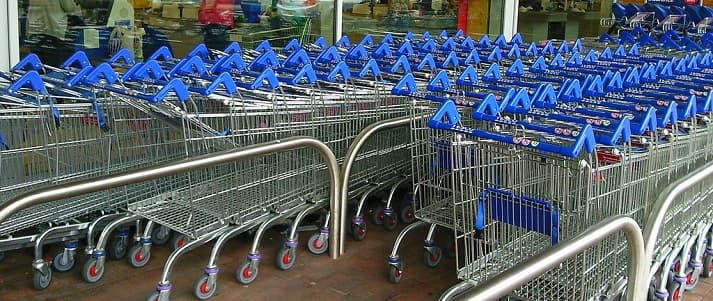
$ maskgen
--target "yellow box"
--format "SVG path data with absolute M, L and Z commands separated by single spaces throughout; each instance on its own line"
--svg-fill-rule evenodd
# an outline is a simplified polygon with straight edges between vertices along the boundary
M 182 13 L 182 19 L 194 20 L 198 20 L 198 16 L 199 8 L 198 6 L 187 6 L 183 8 Z
M 387 14 L 389 10 L 389 9 L 388 5 L 384 5 L 378 4 L 380 5 L 375 5 L 373 9 L 375 18 L 379 18 Z
M 139 9 L 143 9 L 147 8 L 151 6 L 151 2 L 148 0 L 133 0 L 131 1 L 134 8 Z
M 173 4 L 167 4 L 163 6 L 162 15 L 162 17 L 167 18 L 176 19 L 180 19 L 181 15 L 180 10 L 178 6 Z
M 371 13 L 369 5 L 369 3 L 363 3 L 361 4 L 354 4 L 352 11 L 353 14 L 362 15 L 368 15 Z

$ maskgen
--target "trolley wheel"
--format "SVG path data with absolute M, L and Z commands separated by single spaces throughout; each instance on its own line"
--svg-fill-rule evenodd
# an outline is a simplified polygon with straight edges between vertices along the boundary
M 364 240 L 367 234 L 367 227 L 366 223 L 361 222 L 363 223 L 353 223 L 351 226 L 351 232 L 352 236 L 356 241 L 360 241 Z
M 147 299 L 147 301 L 157 301 L 159 300 L 159 296 L 160 296 L 158 292 L 155 292 L 151 294 Z
M 171 243 L 172 248 L 175 250 L 181 247 L 187 243 L 191 240 L 186 236 L 182 234 L 174 233 Z
M 399 217 L 401 221 L 405 224 L 409 224 L 414 222 L 416 218 L 415 217 L 413 209 L 412 203 L 408 202 L 405 202 L 403 206 L 400 208 L 399 213 Z
M 709 255 L 706 254 L 704 258 L 704 262 L 702 270 L 702 276 L 706 278 L 712 277 L 713 275 L 713 256 Z
M 679 282 L 672 281 L 668 283 L 668 285 L 667 289 L 669 293 L 669 301 L 679 301 L 683 300 L 683 296 L 684 290 Z
M 403 275 L 403 269 L 401 264 L 398 264 L 398 266 L 396 266 L 389 264 L 389 278 L 390 282 L 396 284 L 400 283 L 401 280 Z
M 194 286 L 194 293 L 197 298 L 201 300 L 207 300 L 213 297 L 217 289 L 217 281 L 213 281 L 213 283 L 210 283 L 209 276 L 205 274 L 199 278 L 196 282 Z
M 47 269 L 47 273 L 48 274 L 44 275 L 39 271 L 37 270 L 33 270 L 33 285 L 36 290 L 44 290 L 49 287 L 50 284 L 52 279 L 52 274 L 51 269 Z
M 129 255 L 128 260 L 131 266 L 137 268 L 143 267 L 149 262 L 151 253 L 150 251 L 143 254 L 142 251 L 143 247 L 139 243 L 129 250 Z
M 171 237 L 171 229 L 165 226 L 161 225 L 157 227 L 155 227 L 152 231 L 151 236 L 151 240 L 153 245 L 161 246 L 167 244 Z
M 429 267 L 434 268 L 438 266 L 441 261 L 442 257 L 442 251 L 440 247 L 439 247 L 433 246 L 435 247 L 432 247 L 431 251 L 427 250 L 424 250 L 423 259 L 424 257 L 424 263 Z
M 71 255 L 70 255 L 65 259 L 63 255 L 64 255 L 64 251 L 60 251 L 54 256 L 52 264 L 53 268 L 59 272 L 66 272 L 70 270 L 74 267 L 75 263 L 75 257 Z
M 701 270 L 701 268 L 696 268 L 694 269 L 689 269 L 688 273 L 687 274 L 685 288 L 687 290 L 691 290 L 695 288 L 700 280 Z
M 380 225 L 382 224 L 385 217 L 384 212 L 383 214 L 384 207 L 381 205 L 376 205 L 371 212 L 370 217 L 372 224 L 376 225 Z
M 95 283 L 99 281 L 103 276 L 104 272 L 104 268 L 97 267 L 97 258 L 91 258 L 86 261 L 83 267 L 83 277 L 86 282 L 91 283 Z
M 295 248 L 285 247 L 283 246 L 278 252 L 276 258 L 276 265 L 279 269 L 284 270 L 288 270 L 292 268 L 296 260 Z
M 121 260 L 126 256 L 128 244 L 128 238 L 115 237 L 110 244 L 107 251 L 109 257 L 113 260 Z
M 329 245 L 329 241 L 327 240 L 320 242 L 320 238 L 321 234 L 320 233 L 316 233 L 312 235 L 311 235 L 308 241 L 307 247 L 310 252 L 316 255 L 320 255 L 325 253 L 327 250 Z
M 383 224 L 382 224 L 384 228 L 388 231 L 392 231 L 396 229 L 398 226 L 398 218 L 393 214 L 391 215 L 385 215 Z
M 251 265 L 249 260 L 245 260 L 236 271 L 236 277 L 239 282 L 246 285 L 251 283 L 257 278 L 259 270 L 257 263 L 254 269 L 251 269 Z

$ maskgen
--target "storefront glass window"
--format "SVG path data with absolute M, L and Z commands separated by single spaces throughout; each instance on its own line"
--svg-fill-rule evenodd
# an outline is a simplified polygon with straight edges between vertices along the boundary
M 77 50 L 84 50 L 92 60 L 103 61 L 122 47 L 130 49 L 138 59 L 148 56 L 161 46 L 168 46 L 176 57 L 186 56 L 198 43 L 204 43 L 211 48 L 222 50 L 231 41 L 238 41 L 243 48 L 252 48 L 265 39 L 275 48 L 285 46 L 288 41 L 295 38 L 303 42 L 312 41 L 318 36 L 333 36 L 333 1 L 307 0 L 187 0 L 183 1 L 163 0 L 15 0 L 18 1 L 21 57 L 30 52 L 37 53 L 45 64 L 58 65 L 69 55 Z
M 564 39 L 571 40 L 580 37 L 590 37 L 597 36 L 610 30 L 599 22 L 604 18 L 611 18 L 612 0 L 520 0 L 519 5 L 518 30 L 525 41 L 540 41 L 548 39 Z

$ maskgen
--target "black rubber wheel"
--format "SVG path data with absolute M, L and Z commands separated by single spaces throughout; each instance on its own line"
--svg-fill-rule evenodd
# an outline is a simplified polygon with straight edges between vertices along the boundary
M 95 283 L 99 281 L 103 276 L 104 272 L 104 268 L 97 268 L 97 258 L 91 258 L 85 262 L 82 273 L 84 280 L 89 283 Z
M 289 248 L 284 246 L 278 251 L 275 262 L 277 267 L 282 270 L 288 270 L 293 267 L 296 260 L 296 255 L 295 248 Z
M 203 300 L 207 300 L 213 297 L 217 289 L 217 281 L 212 281 L 215 283 L 210 283 L 208 275 L 203 275 L 198 279 L 194 285 L 194 294 L 198 299 Z
M 53 260 L 52 265 L 55 270 L 59 272 L 65 272 L 69 271 L 73 268 L 75 264 L 75 260 L 74 256 L 69 255 L 66 259 L 62 259 L 64 258 L 64 251 L 59 251 L 53 258 Z
M 390 282 L 396 284 L 400 283 L 401 280 L 403 275 L 403 270 L 400 264 L 397 266 L 399 267 L 389 264 L 389 269 L 388 274 L 389 272 L 389 278 Z
M 352 236 L 356 241 L 360 241 L 364 240 L 367 234 L 367 226 L 366 224 L 362 222 L 363 223 L 353 224 L 351 226 L 351 232 Z
M 164 245 L 170 241 L 171 237 L 171 232 L 170 228 L 167 227 L 162 225 L 158 225 L 160 226 L 157 226 L 152 229 L 151 238 L 152 244 L 160 246 Z
M 128 250 L 128 237 L 115 237 L 111 242 L 107 251 L 108 257 L 113 260 L 119 260 L 123 259 L 126 255 Z
M 431 251 L 425 250 L 423 256 L 425 265 L 429 267 L 434 268 L 438 266 L 443 256 L 442 251 L 440 247 L 432 247 Z
M 52 276 L 51 269 L 47 269 L 48 273 L 44 275 L 40 272 L 36 270 L 33 270 L 33 285 L 36 290 L 44 290 L 48 288 L 51 282 L 52 278 Z
M 131 266 L 137 268 L 143 267 L 149 262 L 151 253 L 150 251 L 144 254 L 142 253 L 142 249 L 143 249 L 142 245 L 136 245 L 130 249 L 128 260 Z
M 309 251 L 315 255 L 319 255 L 324 254 L 327 250 L 329 245 L 329 241 L 330 240 L 326 239 L 325 240 L 320 242 L 321 233 L 314 233 L 308 240 L 308 244 L 307 246 Z
M 251 270 L 250 260 L 245 260 L 237 270 L 236 275 L 237 280 L 242 284 L 246 285 L 252 283 L 257 278 L 259 270 L 258 263 L 255 264 L 255 268 Z

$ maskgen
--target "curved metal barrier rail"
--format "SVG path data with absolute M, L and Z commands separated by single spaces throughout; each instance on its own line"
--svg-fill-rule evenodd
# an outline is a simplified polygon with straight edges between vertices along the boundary
M 582 252 L 621 230 L 625 235 L 630 248 L 629 267 L 627 282 L 627 301 L 642 301 L 646 299 L 647 285 L 645 274 L 649 262 L 645 261 L 644 242 L 638 223 L 630 217 L 624 216 L 616 216 L 604 220 L 594 225 L 575 237 L 523 262 L 512 268 L 476 286 L 472 285 L 467 281 L 457 284 L 443 294 L 440 300 L 475 300 L 479 301 L 494 300 L 504 296 L 570 258 Z M 458 296 L 460 291 L 466 291 Z
M 0 205 L 0 224 L 14 214 L 28 207 L 89 193 L 160 178 L 192 170 L 214 166 L 262 156 L 279 152 L 303 148 L 311 148 L 319 152 L 325 162 L 330 174 L 330 215 L 339 217 L 341 203 L 339 194 L 341 186 L 340 169 L 336 158 L 328 146 L 313 137 L 295 137 L 258 144 L 245 147 L 167 163 L 165 164 L 111 174 L 95 178 L 61 184 L 34 190 L 15 197 Z M 330 236 L 330 244 L 336 246 L 340 240 L 340 218 L 335 218 L 330 221 L 330 227 L 334 230 L 334 234 Z M 330 248 L 330 255 L 334 260 L 339 257 L 339 248 Z

